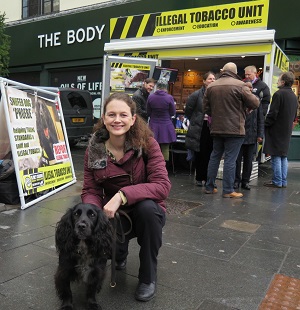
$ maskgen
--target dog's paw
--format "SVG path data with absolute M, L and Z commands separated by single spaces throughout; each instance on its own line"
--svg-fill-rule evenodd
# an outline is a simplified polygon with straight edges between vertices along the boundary
M 102 308 L 98 303 L 94 302 L 89 302 L 87 306 L 87 309 L 90 310 L 102 310 Z

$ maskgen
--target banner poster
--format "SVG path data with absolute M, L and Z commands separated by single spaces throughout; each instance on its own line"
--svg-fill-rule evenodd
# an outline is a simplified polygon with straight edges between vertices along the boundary
M 127 90 L 134 89 L 133 91 L 143 86 L 143 81 L 150 76 L 149 75 L 151 67 L 150 65 L 136 64 L 122 63 L 112 63 L 111 66 L 110 83 L 111 91 L 115 92 L 116 91 L 123 91 Z
M 55 102 L 10 86 L 5 86 L 8 114 L 7 127 L 11 134 L 10 139 L 10 146 L 13 154 L 16 173 L 19 173 L 19 178 L 22 190 L 22 195 L 26 197 L 30 195 L 45 192 L 72 181 L 75 177 L 69 150 L 69 146 L 66 145 L 65 136 L 60 118 L 56 109 Z M 1 145 L 1 154 L 7 152 L 7 146 L 5 151 L 4 151 Z M 3 108 L 3 97 L 1 103 L 1 111 Z M 1 133 L 1 141 L 5 139 Z
M 152 59 L 136 57 L 123 57 L 108 55 L 104 55 L 103 68 L 102 91 L 102 96 L 103 100 L 111 94 L 115 92 L 125 92 L 131 96 L 139 88 L 143 86 L 144 80 L 153 76 L 154 70 L 158 63 L 158 59 Z

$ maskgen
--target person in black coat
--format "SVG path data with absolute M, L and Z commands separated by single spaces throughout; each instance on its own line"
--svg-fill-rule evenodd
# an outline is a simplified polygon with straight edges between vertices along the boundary
M 287 156 L 293 127 L 293 123 L 296 117 L 298 105 L 298 100 L 291 88 L 295 79 L 293 72 L 286 72 L 281 74 L 278 80 L 278 86 L 279 90 L 274 93 L 271 105 L 265 120 L 265 143 L 263 153 L 271 155 L 271 162 L 273 173 L 272 180 L 264 184 L 264 186 L 279 188 L 287 186 L 287 181 L 288 163 Z
M 196 186 L 203 186 L 207 180 L 207 171 L 210 155 L 212 151 L 213 147 L 213 140 L 211 136 L 209 127 L 210 117 L 202 112 L 202 102 L 203 96 L 208 85 L 215 81 L 215 76 L 213 72 L 206 72 L 203 77 L 203 84 L 202 88 L 192 93 L 188 98 L 185 110 L 185 115 L 190 121 L 190 123 L 186 137 L 185 144 L 187 149 L 194 151 L 195 157 L 194 157 L 196 172 Z
M 148 97 L 152 90 L 154 89 L 156 82 L 155 80 L 151 78 L 146 78 L 143 84 L 143 87 L 134 92 L 132 96 L 133 101 L 136 103 L 137 109 L 137 114 L 140 115 L 147 123 L 148 119 L 147 110 L 146 105 Z
M 249 190 L 251 189 L 249 185 L 253 164 L 253 160 L 256 150 L 257 142 L 262 143 L 264 135 L 264 119 L 262 106 L 261 103 L 258 109 L 252 111 L 247 115 L 245 123 L 245 138 L 236 161 L 236 170 L 234 188 L 235 189 L 239 188 L 240 184 L 243 189 Z M 253 88 L 250 80 L 245 80 L 246 83 L 252 91 Z M 242 159 L 243 163 L 242 175 L 241 177 L 241 173 Z
M 257 70 L 255 66 L 252 65 L 250 66 L 245 67 L 245 79 L 247 79 L 251 80 L 251 81 L 253 88 L 252 92 L 261 99 L 261 103 L 264 117 L 267 113 L 270 102 L 271 97 L 270 90 L 267 84 L 260 79 L 257 75 Z

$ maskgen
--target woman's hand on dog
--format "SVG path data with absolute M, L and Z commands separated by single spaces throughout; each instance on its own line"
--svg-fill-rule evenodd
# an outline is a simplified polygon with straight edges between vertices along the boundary
M 103 208 L 104 213 L 105 213 L 108 218 L 114 218 L 115 214 L 121 205 L 122 203 L 122 199 L 119 193 L 116 193 L 110 200 Z

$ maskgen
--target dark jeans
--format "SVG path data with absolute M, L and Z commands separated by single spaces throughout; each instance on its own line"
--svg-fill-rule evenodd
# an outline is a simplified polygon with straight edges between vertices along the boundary
M 203 123 L 201 135 L 200 140 L 200 150 L 199 152 L 195 152 L 195 161 L 196 177 L 195 177 L 197 181 L 207 181 L 207 172 L 210 156 L 213 149 L 213 140 L 210 134 L 210 130 L 208 126 L 208 122 L 205 120 Z
M 250 180 L 252 169 L 252 165 L 254 154 L 256 148 L 256 144 L 243 144 L 240 149 L 240 151 L 237 158 L 236 163 L 235 183 L 241 184 L 239 183 L 245 184 L 250 182 Z M 243 164 L 242 177 L 241 174 L 241 163 L 243 159 Z
M 241 146 L 244 140 L 244 137 L 221 137 L 215 136 L 213 139 L 213 150 L 211 154 L 209 163 L 208 168 L 208 178 L 206 186 L 206 190 L 213 191 L 214 187 L 215 180 L 218 172 L 220 161 L 224 153 L 223 181 L 223 194 L 233 193 L 234 189 L 233 189 L 235 177 L 236 161 Z
M 158 204 L 153 201 L 148 199 L 135 204 L 131 211 L 127 214 L 130 216 L 132 223 L 132 230 L 129 234 L 125 236 L 125 242 L 121 243 L 117 240 L 116 257 L 116 261 L 123 261 L 128 256 L 128 246 L 130 239 L 137 237 L 137 241 L 140 246 L 139 259 L 140 257 L 139 281 L 143 283 L 149 283 L 156 281 L 157 263 L 157 258 L 159 250 L 162 244 L 162 229 L 165 223 L 165 212 Z M 128 220 L 125 216 L 121 216 L 121 219 L 124 232 L 127 232 L 130 228 L 130 224 Z

